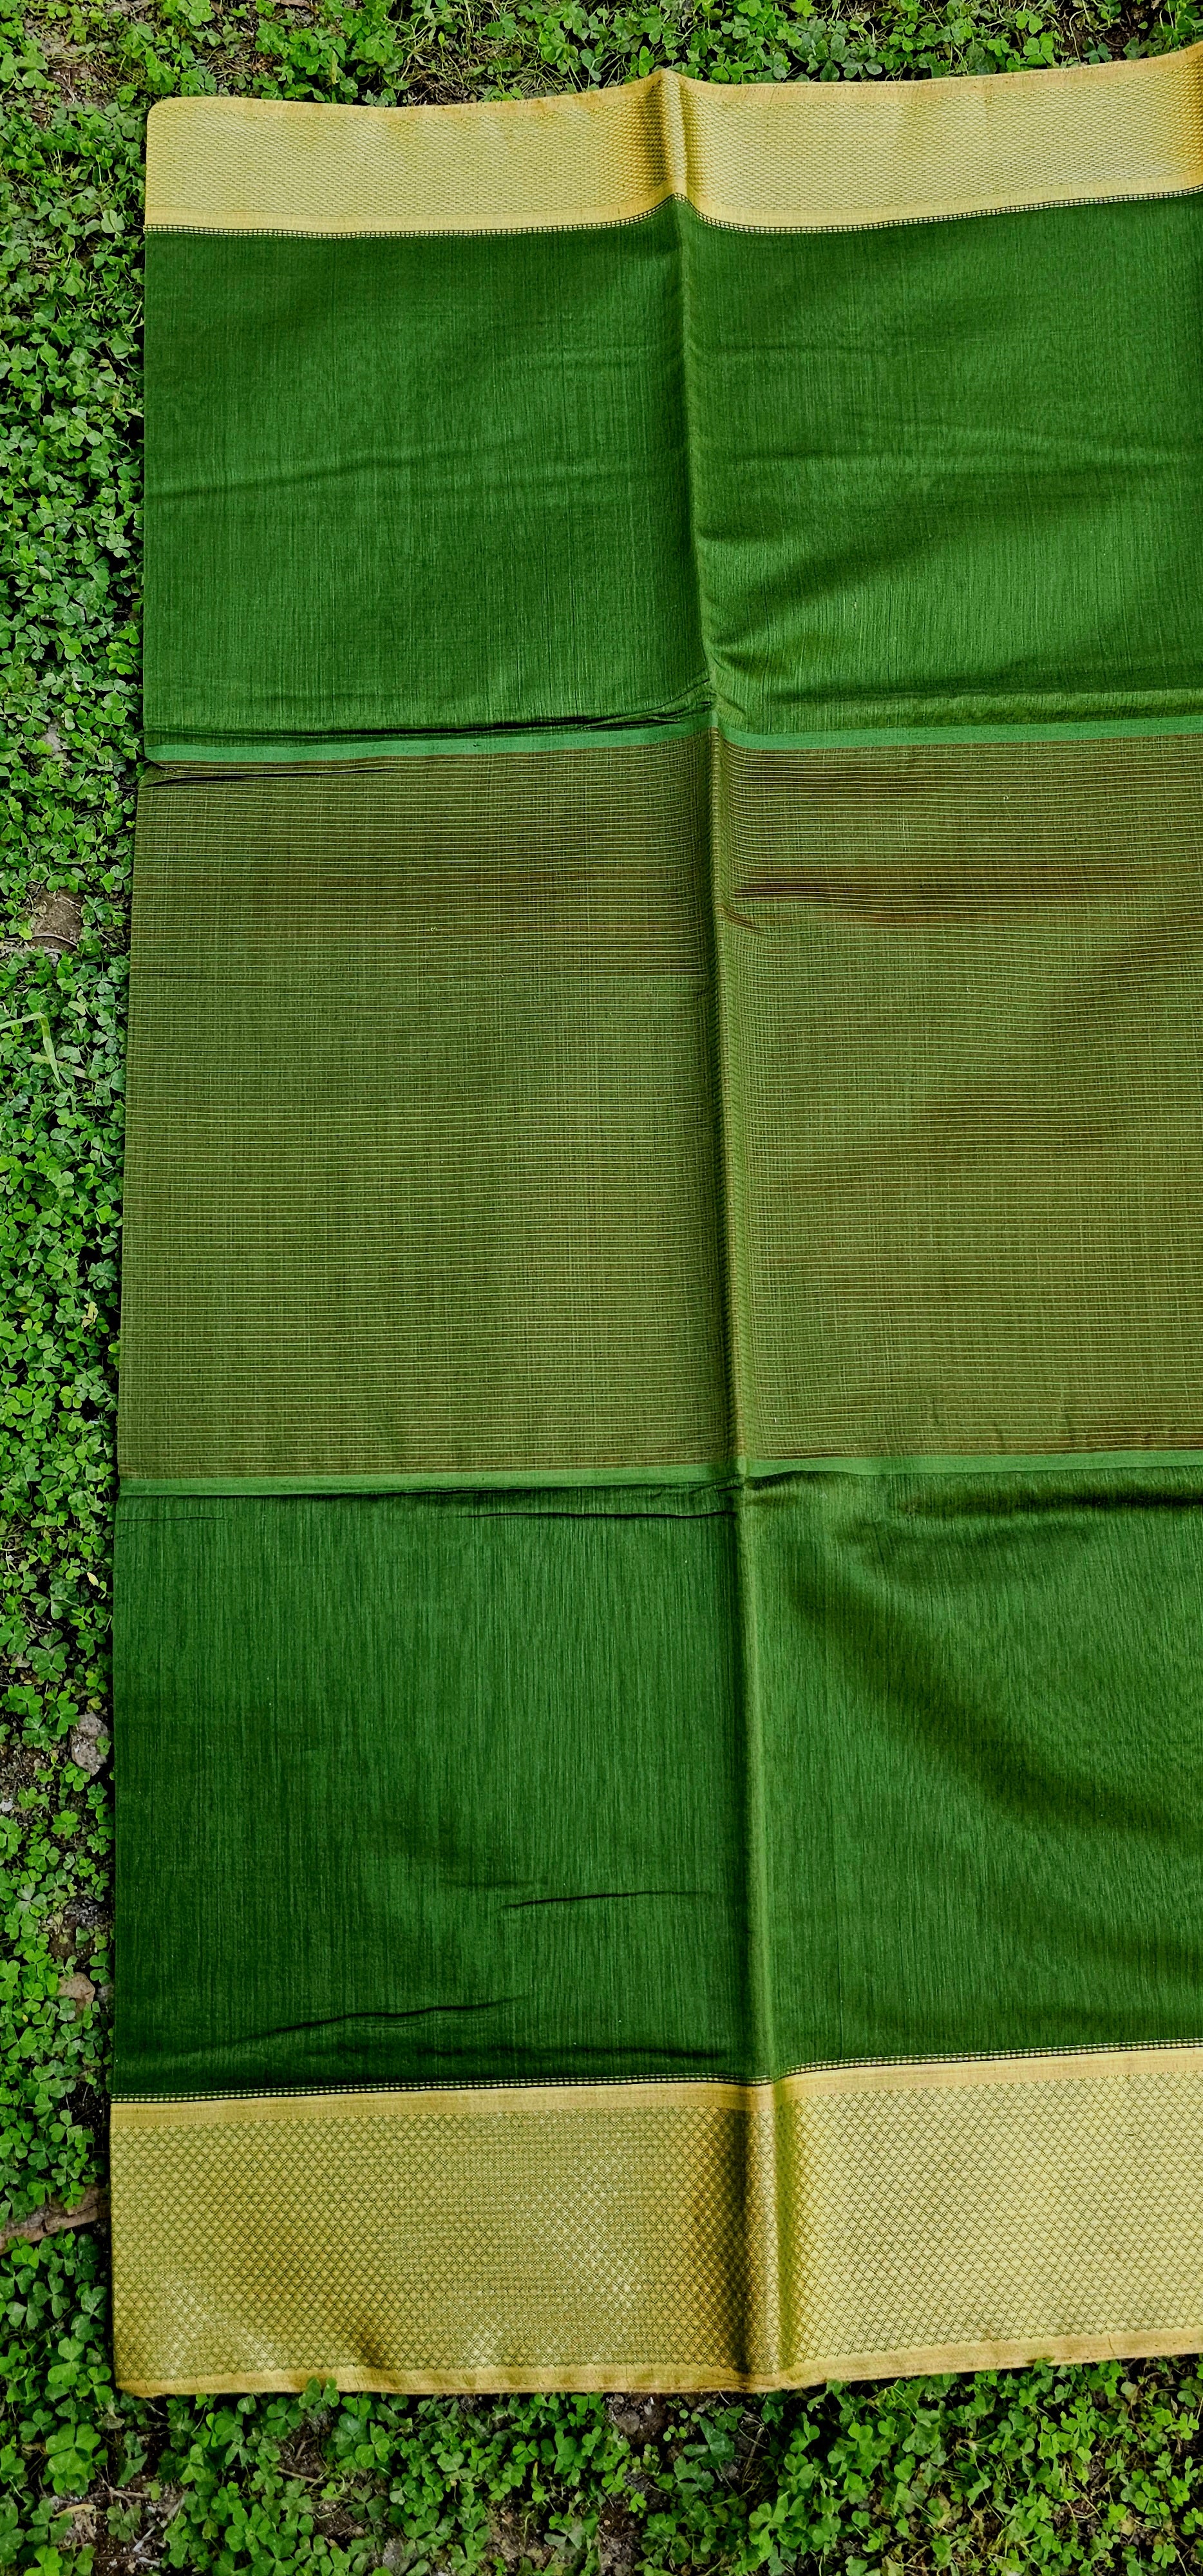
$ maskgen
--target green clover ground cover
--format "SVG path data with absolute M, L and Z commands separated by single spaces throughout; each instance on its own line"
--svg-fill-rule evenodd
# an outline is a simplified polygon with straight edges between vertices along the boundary
M 141 125 L 153 96 L 226 87 L 294 97 L 404 101 L 504 95 L 630 77 L 666 60 L 712 78 L 921 76 L 1165 50 L 1203 33 L 1190 0 L 1159 10 L 1088 0 L 1077 10 L 973 0 L 835 7 L 767 0 L 588 6 L 577 0 L 430 0 L 412 11 L 378 0 L 217 7 L 195 0 L 48 0 L 22 13 L 0 0 L 4 317 L 0 338 L 4 911 L 0 927 L 0 1287 L 3 1586 L 0 1590 L 0 1893 L 6 1932 L 0 1975 L 0 2228 L 79 2206 L 103 2179 L 104 2061 L 110 1981 L 107 1659 L 127 897 L 138 734 L 139 217 Z M 317 2562 L 352 2576 L 430 2568 L 780 2571 L 819 2563 L 850 2576 L 929 2570 L 1189 2569 L 1203 2564 L 1202 2377 L 1191 2361 L 1028 2371 L 736 2402 L 589 2398 L 398 2402 L 336 2395 L 144 2404 L 114 2391 L 107 2337 L 107 2248 L 102 2224 L 7 2241 L 1 2272 L 0 2564 L 82 2576 L 166 2565 L 234 2576 Z

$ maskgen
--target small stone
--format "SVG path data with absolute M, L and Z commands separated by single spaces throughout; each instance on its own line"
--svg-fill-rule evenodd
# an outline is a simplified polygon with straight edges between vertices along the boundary
M 69 1740 L 70 1757 L 74 1764 L 90 1776 L 95 1776 L 101 1769 L 107 1753 L 109 1739 L 101 1730 L 99 1721 L 89 1715 L 85 1716 L 72 1731 Z
M 74 1973 L 60 1978 L 58 1991 L 61 1997 L 83 2004 L 91 2003 L 94 1999 L 96 1990 L 92 1980 L 80 1973 Z
M 79 900 L 64 889 L 44 895 L 38 903 L 28 927 L 27 936 L 30 942 L 43 947 L 53 954 L 69 953 L 78 946 L 82 925 L 82 910 Z

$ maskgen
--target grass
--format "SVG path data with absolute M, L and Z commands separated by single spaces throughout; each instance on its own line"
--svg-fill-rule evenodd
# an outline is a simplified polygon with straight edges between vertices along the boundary
M 133 796 L 139 745 L 139 157 L 145 110 L 156 95 L 227 87 L 289 97 L 405 101 L 494 96 L 632 77 L 665 60 L 714 79 L 927 75 L 1160 51 L 1203 34 L 1195 8 L 904 0 L 841 8 L 763 0 L 588 7 L 583 0 L 433 0 L 411 10 L 380 0 L 266 0 L 259 10 L 167 0 L 48 0 L 23 12 L 0 0 L 5 324 L 0 368 L 5 594 L 0 610 L 6 913 L 0 931 L 3 1582 L 0 1594 L 0 1890 L 7 1939 L 0 1974 L 0 2227 L 28 2226 L 1 2254 L 4 2359 L 0 2435 L 0 2563 L 44 2572 L 210 2567 L 224 2576 L 318 2563 L 338 2571 L 498 2568 L 866 2571 L 1192 2568 L 1203 2563 L 1202 2378 L 1193 2362 L 1034 2370 L 730 2403 L 586 2398 L 400 2402 L 309 2390 L 304 2398 L 138 2403 L 111 2384 L 104 2227 L 35 2232 L 102 2181 L 110 1926 L 107 1651 L 122 1123 L 122 1017 Z

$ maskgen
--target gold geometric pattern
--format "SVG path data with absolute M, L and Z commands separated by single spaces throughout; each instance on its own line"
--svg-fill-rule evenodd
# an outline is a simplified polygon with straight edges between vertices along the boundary
M 680 2082 L 116 2104 L 112 2127 L 118 2380 L 135 2394 L 302 2388 L 310 2378 L 403 2393 L 537 2389 L 772 2387 L 851 2377 L 1193 2350 L 1203 2344 L 1203 2047 L 828 2069 L 757 2087 Z
M 553 229 L 631 220 L 675 195 L 713 221 L 751 228 L 800 230 L 857 227 L 1103 199 L 1175 194 L 1203 186 L 1203 44 L 1155 59 L 931 82 L 704 84 L 661 69 L 638 82 L 556 98 L 442 107 L 366 108 L 208 98 L 162 100 L 149 117 L 146 207 L 148 229 L 338 234 L 459 233 Z

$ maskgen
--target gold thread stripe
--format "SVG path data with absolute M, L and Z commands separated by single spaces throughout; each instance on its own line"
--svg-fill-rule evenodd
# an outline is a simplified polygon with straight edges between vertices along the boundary
M 182 97 L 156 103 L 149 118 L 146 205 L 147 228 L 316 234 L 466 233 L 560 228 L 629 221 L 675 195 L 720 224 L 777 230 L 861 227 L 1094 200 L 1176 194 L 1203 186 L 1203 43 L 1156 59 L 924 82 L 709 85 L 661 70 L 636 83 L 562 97 L 444 107 L 379 108 Z
M 841 2378 L 1188 2351 L 1203 2345 L 1203 2046 L 820 2070 L 752 2088 L 704 2081 L 456 2090 L 115 2105 L 112 2126 L 118 2380 L 137 2395 L 303 2387 L 310 2378 L 405 2393 L 531 2389 L 770 2387 Z

